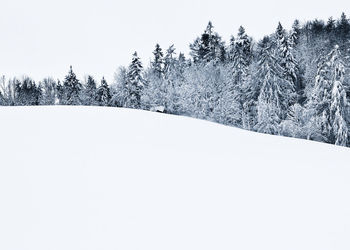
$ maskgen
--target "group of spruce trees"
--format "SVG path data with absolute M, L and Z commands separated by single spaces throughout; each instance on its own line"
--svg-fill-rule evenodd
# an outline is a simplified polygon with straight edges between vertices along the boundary
M 65 78 L 62 84 L 59 80 L 57 82 L 51 78 L 46 78 L 37 85 L 30 77 L 23 77 L 23 80 L 15 79 L 10 79 L 6 84 L 4 76 L 2 80 L 0 95 L 0 105 L 16 106 L 39 105 L 92 105 L 109 106 L 111 98 L 110 88 L 103 77 L 100 84 L 98 87 L 96 82 L 92 76 L 87 76 L 84 86 L 78 79 L 70 66 L 70 70 L 68 74 Z
M 69 72 L 62 83 L 49 78 L 45 79 L 37 84 L 28 77 L 1 81 L 0 105 L 94 105 L 123 107 L 158 111 L 204 119 L 259 132 L 313 140 L 345 146 L 350 146 L 350 111 L 348 100 L 350 96 L 350 76 L 349 72 L 350 52 L 350 23 L 344 12 L 338 20 L 331 18 L 326 22 L 319 20 L 310 21 L 301 25 L 297 19 L 289 32 L 279 23 L 274 33 L 257 42 L 248 36 L 244 28 L 240 27 L 237 36 L 231 38 L 227 45 L 210 22 L 204 32 L 190 44 L 190 58 L 186 58 L 183 53 L 176 54 L 173 44 L 165 51 L 157 44 L 153 53 L 153 58 L 149 66 L 144 69 L 136 51 L 128 68 L 121 67 L 116 74 L 114 85 L 109 86 L 104 77 L 98 85 L 92 76 L 88 76 L 83 84 L 78 80 L 71 67 Z

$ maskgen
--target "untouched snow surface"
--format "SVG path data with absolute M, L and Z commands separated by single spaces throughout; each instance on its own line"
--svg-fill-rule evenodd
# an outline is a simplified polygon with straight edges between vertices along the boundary
M 81 107 L 0 107 L 0 250 L 100 250 L 104 249 L 167 250 L 203 250 L 207 249 L 224 250 L 324 250 L 350 249 L 350 149 L 301 140 L 259 134 L 194 119 L 126 109 Z

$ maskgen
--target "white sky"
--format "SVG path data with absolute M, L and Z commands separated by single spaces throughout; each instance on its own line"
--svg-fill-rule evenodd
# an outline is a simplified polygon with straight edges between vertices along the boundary
M 118 66 L 129 64 L 132 53 L 137 50 L 144 64 L 148 66 L 155 44 L 159 42 L 163 49 L 174 43 L 178 51 L 188 52 L 188 46 L 205 28 L 209 19 L 213 22 L 215 30 L 227 41 L 232 34 L 236 34 L 239 26 L 243 25 L 249 34 L 257 39 L 274 31 L 279 20 L 288 29 L 296 18 L 302 21 L 317 18 L 328 19 L 329 16 L 339 17 L 343 10 L 350 17 L 350 1 L 346 0 L 319 1 L 293 0 L 288 1 L 268 0 L 244 0 L 240 1 L 220 0 L 125 0 L 121 1 L 117 0 L 0 0 L 0 74 L 8 77 L 26 75 L 32 76 L 37 81 L 47 76 L 62 79 L 69 69 L 69 65 L 73 65 L 73 69 L 82 80 L 85 74 L 91 74 L 99 79 L 104 75 L 110 83 Z

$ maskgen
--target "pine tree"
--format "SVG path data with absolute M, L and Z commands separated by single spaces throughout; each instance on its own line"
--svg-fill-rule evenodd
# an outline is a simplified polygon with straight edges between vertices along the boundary
M 191 44 L 190 45 L 191 52 L 190 53 L 193 58 L 193 61 L 196 63 L 206 62 L 209 58 L 211 44 L 212 29 L 213 27 L 211 22 L 209 22 L 207 27 L 204 33 L 199 37 Z
M 223 62 L 225 56 L 224 51 L 224 44 L 221 38 L 218 34 L 213 32 L 213 26 L 211 22 L 209 22 L 206 29 L 204 33 L 191 44 L 190 45 L 191 52 L 190 53 L 195 63 L 207 63 L 213 61 L 219 61 Z
M 283 73 L 285 80 L 286 80 L 296 89 L 300 88 L 297 83 L 298 83 L 298 77 L 297 79 L 298 71 L 297 62 L 294 57 L 294 50 L 292 45 L 294 42 L 294 38 L 290 37 L 287 36 L 286 32 L 282 26 L 279 22 L 276 32 L 276 37 L 278 54 L 279 62 L 281 66 L 283 69 Z M 296 97 L 293 95 L 294 96 L 290 96 L 290 105 L 294 102 Z
M 175 53 L 175 49 L 174 45 L 171 45 L 167 50 L 164 61 L 164 73 L 166 77 L 173 71 L 176 63 Z
M 178 57 L 177 64 L 177 71 L 179 75 L 179 77 L 183 74 L 185 69 L 188 65 L 186 58 L 184 54 L 180 52 Z
M 97 105 L 96 94 L 97 89 L 96 82 L 93 77 L 89 75 L 87 78 L 84 90 L 84 104 L 87 105 L 91 106 L 92 105 Z
M 327 33 L 328 38 L 329 42 L 329 47 L 332 49 L 337 42 L 338 38 L 335 33 L 336 29 L 336 21 L 332 18 L 334 17 L 330 17 L 328 20 L 326 25 L 325 30 Z
M 63 83 L 62 91 L 63 93 L 62 97 L 61 104 L 66 105 L 81 105 L 82 103 L 80 95 L 81 89 L 82 91 L 82 86 L 72 69 L 72 66 L 70 66 L 70 70 Z
M 281 77 L 281 73 L 283 70 L 275 57 L 271 48 L 271 43 L 268 37 L 265 37 L 259 45 L 259 51 L 260 55 L 259 64 L 259 73 L 262 87 L 261 87 L 257 105 L 258 111 L 258 123 L 256 127 L 257 131 L 260 132 L 272 134 L 278 134 L 280 130 L 279 127 L 280 122 L 286 117 L 288 106 L 288 98 L 293 88 L 290 83 Z
M 345 43 L 350 42 L 348 41 L 350 38 L 350 23 L 346 16 L 344 12 L 343 12 L 340 19 L 337 24 L 338 37 L 343 41 L 341 41 L 345 46 Z
M 332 124 L 334 136 L 335 138 L 335 144 L 338 145 L 343 146 L 347 146 L 349 143 L 349 134 L 348 125 L 346 121 L 346 109 L 348 105 L 345 91 L 341 81 L 339 80 L 334 82 L 332 93 L 331 113 L 333 122 Z
M 245 29 L 241 26 L 240 26 L 237 37 L 238 38 L 231 41 L 234 42 L 230 45 L 233 47 L 231 53 L 232 57 L 231 59 L 233 63 L 233 67 L 237 68 L 240 71 L 244 73 L 251 62 L 252 58 L 252 39 L 245 33 Z
M 245 33 L 245 29 L 241 25 L 236 39 L 230 41 L 234 42 L 231 44 L 232 78 L 232 86 L 230 91 L 234 92 L 233 93 L 233 97 L 239 105 L 240 107 L 241 116 L 240 123 L 243 128 L 249 128 L 249 123 L 246 119 L 248 110 L 245 104 L 248 99 L 246 91 L 247 91 L 250 74 L 249 69 L 251 63 L 252 57 L 252 47 L 251 38 Z
M 64 95 L 63 91 L 63 87 L 59 79 L 57 79 L 56 92 L 57 94 L 58 104 L 62 104 L 61 105 L 63 104 Z
M 334 144 L 343 145 L 347 144 L 348 136 L 348 129 L 346 119 L 346 114 L 347 102 L 345 90 L 343 86 L 345 70 L 344 63 L 338 45 L 336 45 L 332 51 L 325 57 L 321 58 L 319 65 L 314 87 L 313 92 L 308 104 L 308 108 L 314 113 L 311 122 L 313 121 L 314 126 L 319 126 L 319 129 L 325 141 Z
M 331 53 L 331 58 L 330 62 L 333 69 L 331 79 L 333 83 L 331 95 L 330 116 L 332 123 L 332 131 L 334 139 L 334 144 L 342 146 L 348 146 L 349 135 L 348 126 L 346 119 L 346 111 L 348 104 L 345 90 L 343 84 L 344 83 L 345 67 L 337 44 L 334 49 Z
M 287 46 L 286 32 L 280 22 L 279 22 L 275 33 L 276 39 L 277 48 L 279 52 L 279 53 L 283 55 Z
M 327 22 L 326 27 L 326 31 L 329 33 L 333 31 L 334 31 L 334 30 L 336 26 L 336 21 L 332 18 L 334 17 L 330 17 Z
M 311 114 L 310 121 L 313 127 L 318 128 L 319 132 L 323 139 L 322 140 L 326 142 L 330 142 L 330 136 L 332 127 L 330 119 L 329 108 L 331 92 L 331 80 L 329 75 L 329 71 L 328 64 L 326 58 L 321 58 L 320 62 L 318 63 L 318 67 L 317 74 L 315 78 L 315 82 L 313 90 L 307 105 L 307 107 Z
M 228 61 L 231 62 L 233 61 L 235 54 L 235 37 L 233 36 L 231 36 L 228 48 Z
M 290 36 L 290 42 L 292 47 L 295 48 L 295 46 L 299 44 L 301 28 L 300 29 L 300 24 L 299 20 L 296 19 L 293 24 L 292 29 Z
M 140 108 L 141 106 L 141 94 L 144 84 L 143 85 L 142 71 L 143 67 L 139 57 L 138 56 L 136 51 L 133 55 L 132 61 L 129 67 L 128 72 L 128 81 L 126 86 L 128 93 L 128 95 L 126 103 L 126 107 L 135 108 Z
M 152 70 L 154 71 L 156 75 L 160 78 L 162 77 L 164 64 L 163 53 L 161 48 L 159 44 L 156 44 L 156 47 L 153 53 L 154 55 L 154 59 L 151 63 Z
M 99 105 L 102 106 L 108 106 L 110 102 L 111 98 L 110 90 L 108 85 L 104 77 L 103 77 L 101 81 L 101 84 L 98 88 L 96 94 L 96 99 Z

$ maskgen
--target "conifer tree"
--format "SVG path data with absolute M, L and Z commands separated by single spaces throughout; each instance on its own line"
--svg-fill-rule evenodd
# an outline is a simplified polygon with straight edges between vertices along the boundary
M 176 66 L 177 71 L 181 77 L 182 73 L 183 74 L 185 69 L 188 65 L 186 58 L 184 54 L 180 52 L 178 57 L 177 64 L 177 68 Z
M 176 57 L 175 59 L 176 52 L 175 54 L 175 49 L 174 45 L 171 45 L 167 50 L 165 57 L 164 64 L 164 72 L 167 77 L 174 69 L 176 62 Z
M 84 90 L 84 104 L 87 105 L 96 105 L 97 103 L 96 97 L 96 93 L 97 89 L 96 82 L 92 76 L 88 75 L 86 82 L 86 84 Z
M 213 32 L 213 26 L 211 22 L 209 22 L 206 29 L 202 35 L 193 42 L 190 46 L 191 51 L 190 53 L 195 63 L 206 63 L 212 61 L 224 61 L 224 44 L 221 38 L 218 34 Z
M 348 106 L 345 90 L 341 80 L 339 80 L 334 82 L 332 91 L 332 95 L 331 112 L 333 122 L 332 125 L 336 145 L 344 146 L 348 146 L 349 142 L 349 130 L 348 125 L 346 119 L 346 110 Z
M 312 93 L 308 102 L 307 107 L 311 114 L 310 121 L 313 127 L 317 128 L 320 134 L 325 142 L 330 142 L 329 140 L 332 129 L 332 125 L 330 119 L 329 108 L 331 93 L 331 80 L 329 75 L 330 69 L 329 70 L 326 57 L 322 58 L 318 64 L 318 68 L 314 86 Z
M 337 37 L 335 33 L 336 29 L 336 21 L 332 18 L 334 17 L 330 17 L 327 22 L 327 23 L 325 27 L 325 31 L 327 32 L 329 43 L 329 47 L 331 48 L 335 47 L 334 46 L 337 42 Z
M 300 24 L 299 20 L 296 19 L 293 24 L 292 29 L 290 36 L 290 42 L 292 47 L 295 48 L 296 45 L 298 45 L 300 37 L 301 27 L 300 29 Z
M 232 40 L 233 44 L 231 44 L 232 78 L 232 85 L 231 90 L 233 93 L 233 97 L 240 106 L 241 117 L 240 122 L 243 128 L 248 128 L 248 121 L 244 118 L 247 117 L 245 113 L 248 112 L 245 107 L 245 103 L 248 99 L 246 92 L 247 91 L 250 74 L 249 69 L 251 63 L 252 57 L 252 48 L 251 39 L 245 32 L 245 30 L 241 25 L 236 39 Z
M 81 105 L 82 103 L 80 93 L 82 89 L 82 86 L 72 69 L 72 66 L 70 66 L 70 70 L 63 83 L 62 91 L 63 93 L 62 100 L 61 104 L 68 105 Z
M 152 69 L 155 73 L 157 76 L 157 77 L 161 78 L 163 73 L 164 62 L 162 49 L 161 48 L 159 44 L 156 44 L 156 47 L 153 53 L 154 57 L 154 59 L 151 63 Z
M 61 104 L 62 106 L 63 102 L 64 95 L 63 92 L 63 87 L 59 79 L 57 79 L 56 91 L 57 93 L 58 104 Z
M 329 33 L 333 31 L 334 31 L 334 30 L 336 26 L 336 21 L 332 18 L 334 17 L 329 17 L 329 18 L 326 25 L 326 31 Z
M 348 41 L 350 38 L 350 23 L 347 17 L 344 12 L 343 12 L 340 19 L 337 24 L 337 29 L 339 38 L 343 41 L 339 41 L 344 45 L 350 41 Z
M 332 131 L 334 139 L 334 144 L 342 146 L 348 146 L 349 135 L 348 126 L 346 119 L 347 111 L 348 104 L 346 94 L 343 83 L 344 83 L 345 67 L 341 54 L 337 45 L 331 53 L 331 57 L 330 61 L 333 72 L 331 72 L 331 79 L 333 83 L 331 95 L 330 116 L 332 123 Z
M 102 106 L 108 106 L 110 102 L 111 98 L 110 89 L 104 77 L 103 77 L 101 81 L 101 85 L 98 88 L 96 94 L 96 99 L 99 105 Z
M 260 132 L 272 134 L 278 134 L 280 130 L 279 127 L 280 122 L 286 117 L 288 106 L 288 96 L 293 88 L 290 83 L 281 77 L 281 73 L 283 70 L 275 57 L 271 48 L 271 43 L 268 37 L 265 37 L 259 45 L 259 51 L 260 55 L 259 64 L 259 73 L 261 81 L 261 87 L 257 105 L 258 113 L 258 123 L 256 126 L 257 131 Z
M 233 36 L 231 36 L 228 48 L 228 55 L 227 55 L 229 63 L 230 62 L 232 62 L 234 58 L 235 52 L 235 37 Z
M 345 65 L 338 46 L 337 44 L 327 56 L 322 58 L 318 66 L 318 70 L 312 95 L 307 106 L 313 113 L 312 120 L 315 126 L 319 126 L 320 133 L 323 137 L 325 142 L 341 145 L 346 145 L 348 141 L 348 127 L 346 119 L 346 110 L 348 105 L 345 90 L 343 85 L 344 81 Z
M 297 86 L 298 79 L 297 77 L 298 73 L 297 63 L 294 57 L 294 50 L 292 45 L 294 42 L 294 38 L 290 37 L 287 36 L 286 32 L 282 26 L 281 23 L 279 23 L 276 31 L 276 35 L 278 55 L 279 62 L 281 66 L 283 69 L 283 75 L 285 79 L 285 80 L 289 81 L 294 88 L 295 89 L 299 88 L 299 86 Z M 296 96 L 290 96 L 290 104 L 293 104 L 293 98 L 295 101 Z
M 128 77 L 128 81 L 126 86 L 128 93 L 128 97 L 126 101 L 126 107 L 135 108 L 140 108 L 141 106 L 141 94 L 144 84 L 143 85 L 142 71 L 143 67 L 139 57 L 138 56 L 136 51 L 133 55 L 132 61 L 129 67 L 127 77 Z
M 239 70 L 240 72 L 245 73 L 247 68 L 251 62 L 252 58 L 252 40 L 245 32 L 245 30 L 241 25 L 238 32 L 237 38 L 233 40 L 232 57 L 231 59 L 233 63 L 233 67 Z

